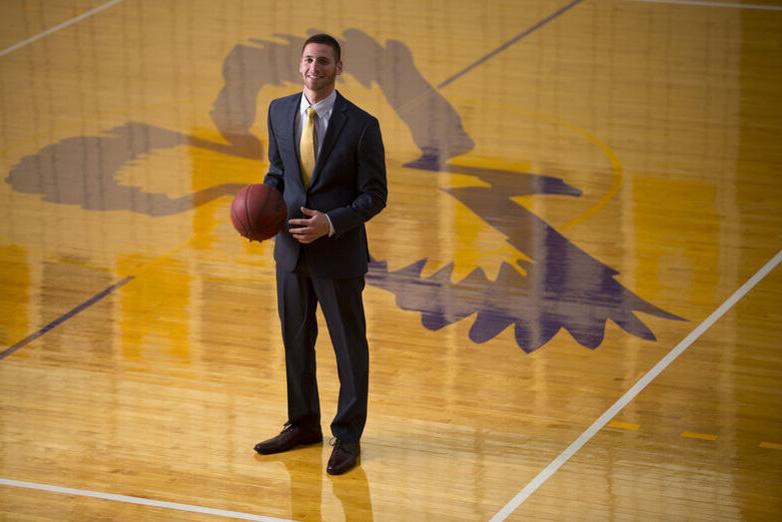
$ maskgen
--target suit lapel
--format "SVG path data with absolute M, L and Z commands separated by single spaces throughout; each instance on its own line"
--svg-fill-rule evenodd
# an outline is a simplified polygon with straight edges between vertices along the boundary
M 339 135 L 347 120 L 347 104 L 342 96 L 337 91 L 337 95 L 327 129 L 313 173 L 311 185 L 314 184 L 320 172 L 327 161 L 329 156 L 338 140 Z
M 293 151 L 294 157 L 292 162 L 296 167 L 296 171 L 294 177 L 304 190 L 299 158 L 299 149 L 300 145 L 296 135 L 296 121 L 298 117 L 298 110 L 300 106 L 302 93 L 291 98 L 291 102 L 285 110 L 282 125 L 279 133 L 283 136 L 288 136 L 293 144 Z

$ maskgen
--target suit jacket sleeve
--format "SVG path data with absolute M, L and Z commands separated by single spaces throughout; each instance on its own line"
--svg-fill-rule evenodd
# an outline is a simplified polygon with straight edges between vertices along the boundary
M 264 179 L 264 184 L 270 185 L 276 187 L 282 194 L 284 191 L 284 172 L 283 163 L 279 151 L 275 132 L 272 123 L 272 105 L 269 106 L 267 121 L 268 137 L 269 142 L 268 149 L 269 169 Z
M 387 198 L 387 184 L 384 147 L 382 141 L 378 120 L 370 116 L 366 121 L 357 145 L 357 162 L 356 171 L 357 195 L 350 205 L 328 211 L 327 214 L 334 228 L 336 238 L 346 232 L 361 225 L 377 214 L 385 207 Z

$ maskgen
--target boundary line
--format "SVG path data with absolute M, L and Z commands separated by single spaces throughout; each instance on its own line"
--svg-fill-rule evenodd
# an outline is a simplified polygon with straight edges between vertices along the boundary
M 37 331 L 10 347 L 0 353 L 0 361 L 11 355 L 15 352 L 58 326 L 64 322 L 98 302 L 134 279 L 134 276 L 128 276 L 124 278 L 103 290 L 59 317 Z
M 626 0 L 637 2 L 693 6 L 705 7 L 728 8 L 753 10 L 782 11 L 782 7 L 778 6 L 757 4 L 750 4 L 734 3 L 720 2 L 701 0 Z
M 112 0 L 101 6 L 97 7 L 59 24 L 38 34 L 26 39 L 0 51 L 0 57 L 4 56 L 27 45 L 43 38 L 62 29 L 79 22 L 97 13 L 109 8 L 123 0 Z
M 782 262 L 782 249 L 771 259 L 690 333 L 597 419 L 572 443 L 491 518 L 492 522 L 503 521 L 511 514 L 568 460 L 588 442 L 622 409 L 630 402 L 653 380 L 700 337 L 705 332 L 769 273 Z
M 156 507 L 225 517 L 229 518 L 267 522 L 290 522 L 290 520 L 239 512 L 198 506 L 158 500 L 99 492 L 81 489 L 69 488 L 37 483 L 18 481 L 0 478 L 0 485 L 78 496 L 141 505 L 151 507 Z
M 441 89 L 467 73 L 474 68 L 484 63 L 497 54 L 516 43 L 525 37 L 539 29 L 551 21 L 563 14 L 584 0 L 573 0 L 568 4 L 561 8 L 524 31 L 477 60 L 463 69 L 437 85 L 437 89 Z

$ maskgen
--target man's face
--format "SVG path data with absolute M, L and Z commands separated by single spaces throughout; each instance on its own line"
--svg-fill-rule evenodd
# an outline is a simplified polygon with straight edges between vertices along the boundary
M 324 93 L 329 92 L 334 88 L 336 76 L 342 73 L 342 63 L 335 60 L 335 54 L 333 49 L 329 45 L 314 43 L 310 43 L 305 46 L 302 53 L 299 71 L 302 76 L 305 87 L 316 93 Z

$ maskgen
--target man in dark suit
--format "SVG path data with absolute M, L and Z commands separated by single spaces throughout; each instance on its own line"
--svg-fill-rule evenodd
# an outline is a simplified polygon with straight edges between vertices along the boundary
M 377 119 L 348 101 L 335 90 L 336 76 L 342 73 L 341 50 L 338 42 L 329 35 L 320 34 L 309 37 L 303 46 L 299 68 L 304 84 L 303 92 L 272 101 L 268 110 L 269 170 L 263 182 L 280 190 L 288 207 L 289 226 L 277 235 L 274 253 L 276 263 L 278 306 L 285 349 L 288 398 L 288 421 L 280 435 L 256 445 L 255 450 L 262 454 L 278 453 L 298 446 L 322 442 L 320 411 L 316 375 L 315 343 L 317 334 L 316 307 L 319 302 L 325 318 L 336 355 L 340 385 L 338 411 L 330 427 L 336 441 L 326 470 L 331 474 L 342 474 L 358 464 L 360 452 L 359 442 L 366 422 L 368 387 L 368 349 L 362 296 L 369 257 L 364 223 L 382 210 L 386 204 L 387 190 L 384 148 Z

